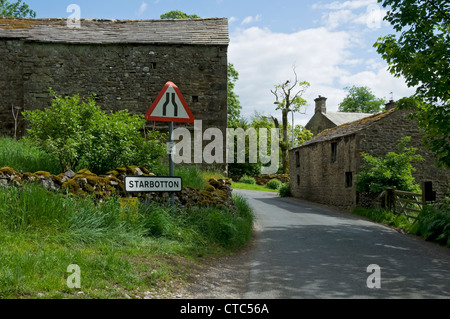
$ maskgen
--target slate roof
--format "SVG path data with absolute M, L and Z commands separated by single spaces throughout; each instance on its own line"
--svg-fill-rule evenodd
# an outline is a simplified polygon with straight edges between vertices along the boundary
M 229 45 L 228 19 L 224 18 L 192 19 L 176 20 L 167 19 L 159 20 L 115 20 L 81 19 L 81 28 L 68 28 L 66 19 L 32 19 L 6 18 L 0 17 L 0 38 L 13 38 L 39 42 L 71 43 L 84 44 L 107 44 L 124 43 L 147 44 L 182 44 L 205 45 Z
M 395 108 L 380 113 L 374 114 L 359 120 L 343 124 L 323 131 L 311 139 L 300 145 L 298 148 L 310 145 L 317 143 L 326 141 L 350 135 L 369 127 L 376 122 L 388 116 L 394 112 Z
M 322 113 L 325 117 L 338 126 L 346 123 L 356 121 L 369 116 L 373 115 L 373 113 L 368 113 L 338 112 L 329 112 L 327 111 L 326 113 Z

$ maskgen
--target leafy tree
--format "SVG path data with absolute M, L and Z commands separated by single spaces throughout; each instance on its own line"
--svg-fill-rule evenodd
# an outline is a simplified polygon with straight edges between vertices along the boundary
M 241 115 L 240 110 L 241 112 L 242 107 L 239 100 L 239 96 L 234 93 L 235 83 L 238 80 L 239 74 L 235 69 L 233 64 L 228 63 L 228 86 L 227 90 L 228 96 L 228 127 L 233 128 L 239 127 L 242 123 Z
M 22 112 L 29 125 L 28 138 L 44 150 L 57 156 L 63 171 L 68 169 L 87 168 L 98 175 L 111 169 L 126 165 L 144 165 L 150 168 L 164 155 L 165 148 L 159 140 L 159 132 L 150 132 L 146 139 L 141 135 L 140 130 L 146 122 L 142 115 L 131 115 L 126 110 L 113 113 L 106 113 L 97 106 L 93 96 L 89 97 L 87 101 L 81 101 L 78 95 L 62 97 L 51 91 L 49 92 L 54 96 L 51 107 L 41 110 Z
M 30 6 L 25 3 L 22 3 L 22 0 L 18 0 L 17 2 L 11 3 L 9 1 L 5 0 L 0 0 L 0 16 L 7 17 L 27 18 L 27 17 L 31 18 L 35 18 L 37 13 L 28 7 Z
M 160 18 L 163 19 L 195 19 L 200 18 L 199 16 L 195 14 L 189 15 L 181 11 L 177 10 L 173 10 L 171 11 L 161 15 Z
M 398 140 L 398 148 L 397 152 L 390 152 L 384 156 L 380 157 L 374 157 L 366 153 L 362 154 L 364 161 L 361 172 L 356 175 L 356 187 L 358 192 L 380 193 L 387 188 L 391 188 L 395 187 L 400 190 L 415 192 L 420 192 L 420 187 L 416 184 L 411 172 L 415 171 L 412 162 L 423 161 L 421 156 L 416 154 L 417 149 L 412 147 L 407 147 L 407 143 L 412 139 L 408 136 Z
M 388 62 L 390 71 L 397 77 L 403 76 L 410 87 L 416 87 L 415 97 L 418 102 L 413 104 L 422 106 L 415 108 L 419 126 L 426 132 L 426 137 L 430 141 L 426 144 L 436 154 L 439 164 L 448 168 L 450 167 L 448 156 L 441 156 L 448 152 L 448 128 L 450 124 L 449 118 L 450 80 L 450 52 L 449 48 L 450 38 L 450 2 L 446 0 L 379 0 L 384 7 L 388 8 L 387 14 L 384 19 L 391 23 L 398 35 L 381 36 L 374 45 L 378 53 Z M 439 116 L 444 116 L 438 122 L 434 122 Z M 444 138 L 441 143 L 435 141 Z
M 276 110 L 282 110 L 282 138 L 280 144 L 282 155 L 282 168 L 285 175 L 288 171 L 288 152 L 289 148 L 288 129 L 288 112 L 300 112 L 302 106 L 306 105 L 306 101 L 301 96 L 310 85 L 307 81 L 299 82 L 295 67 L 293 69 L 295 77 L 294 81 L 287 80 L 286 82 L 275 86 L 275 90 L 270 90 L 277 100 L 273 103 L 277 105 Z
M 370 113 L 376 113 L 381 111 L 383 106 L 386 102 L 384 99 L 378 98 L 373 94 L 370 88 L 364 86 L 362 87 L 353 86 L 351 87 L 347 87 L 344 89 L 348 91 L 347 95 L 344 99 L 339 105 L 339 112 L 347 112 Z
M 300 145 L 309 140 L 313 137 L 313 133 L 305 128 L 304 126 L 300 125 L 296 125 L 294 129 L 294 138 L 296 142 L 296 145 Z M 291 135 L 292 133 L 292 128 L 290 128 L 291 130 Z

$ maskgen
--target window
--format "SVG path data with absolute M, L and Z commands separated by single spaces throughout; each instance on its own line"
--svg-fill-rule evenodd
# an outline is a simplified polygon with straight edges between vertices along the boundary
M 300 167 L 300 154 L 298 150 L 295 154 L 296 160 L 296 167 Z
M 345 187 L 347 188 L 351 188 L 353 185 L 353 176 L 352 172 L 346 172 L 345 175 Z
M 151 62 L 150 66 L 152 70 L 153 69 L 156 69 L 156 62 Z
M 192 96 L 192 102 L 194 103 L 198 103 L 199 101 L 199 97 L 197 96 Z
M 331 142 L 331 162 L 334 163 L 337 161 L 337 142 L 333 142 L 332 144 Z

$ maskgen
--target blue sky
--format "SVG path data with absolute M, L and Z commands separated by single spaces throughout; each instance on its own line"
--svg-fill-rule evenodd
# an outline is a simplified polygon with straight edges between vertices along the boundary
M 275 85 L 293 78 L 293 65 L 300 79 L 310 82 L 311 86 L 302 96 L 309 102 L 303 114 L 296 114 L 294 123 L 305 125 L 314 112 L 314 99 L 319 95 L 327 97 L 327 107 L 329 111 L 336 111 L 339 104 L 346 95 L 345 86 L 369 86 L 377 96 L 390 99 L 392 93 L 395 100 L 410 95 L 415 91 L 407 87 L 403 79 L 393 77 L 387 70 L 387 65 L 376 52 L 373 45 L 377 38 L 393 32 L 392 28 L 382 20 L 385 10 L 374 0 L 349 0 L 345 1 L 325 0 L 296 0 L 271 1 L 241 0 L 112 0 L 72 0 L 68 1 L 56 0 L 25 0 L 37 14 L 37 18 L 64 18 L 70 15 L 66 9 L 71 4 L 77 4 L 81 10 L 81 18 L 118 19 L 158 19 L 161 14 L 173 10 L 178 10 L 205 18 L 210 17 L 224 17 L 229 19 L 230 42 L 229 51 L 229 62 L 233 63 L 240 75 L 235 90 L 239 96 L 243 109 L 242 114 L 248 118 L 256 111 L 268 115 L 281 116 L 274 108 L 274 96 L 269 92 Z

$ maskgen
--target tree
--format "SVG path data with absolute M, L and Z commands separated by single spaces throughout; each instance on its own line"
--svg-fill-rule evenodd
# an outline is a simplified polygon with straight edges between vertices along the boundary
M 282 110 L 282 138 L 280 144 L 282 155 L 282 168 L 285 175 L 288 171 L 288 152 L 289 148 L 288 129 L 288 112 L 300 112 L 302 106 L 306 105 L 306 101 L 301 96 L 310 85 L 309 83 L 305 81 L 299 82 L 295 67 L 293 67 L 295 78 L 292 83 L 289 79 L 284 83 L 275 86 L 275 90 L 270 90 L 277 100 L 273 103 L 277 105 L 276 110 Z
M 391 188 L 395 187 L 400 190 L 414 192 L 420 192 L 420 187 L 416 183 L 412 173 L 415 169 L 412 164 L 414 162 L 423 161 L 422 157 L 416 153 L 417 149 L 412 147 L 407 147 L 407 143 L 412 139 L 408 136 L 398 140 L 398 148 L 397 152 L 390 152 L 384 156 L 380 157 L 374 157 L 366 153 L 361 153 L 364 160 L 361 172 L 356 175 L 356 187 L 358 192 L 366 192 L 376 194 L 380 193 L 387 188 Z
M 388 35 L 384 37 L 380 37 L 374 45 L 378 53 L 388 62 L 390 72 L 398 77 L 403 76 L 409 87 L 416 87 L 416 92 L 414 96 L 417 102 L 408 104 L 418 106 L 414 116 L 418 119 L 419 127 L 426 133 L 427 147 L 436 154 L 439 165 L 449 168 L 450 164 L 448 156 L 444 157 L 438 155 L 448 153 L 448 128 L 450 124 L 449 114 L 450 84 L 450 53 L 449 49 L 450 37 L 450 2 L 446 0 L 379 0 L 384 7 L 389 7 L 384 19 L 391 23 L 398 35 Z M 434 122 L 438 115 L 444 117 L 437 122 Z M 431 142 L 437 139 L 444 139 L 441 143 Z
M 22 0 L 18 0 L 17 2 L 13 3 L 11 3 L 6 0 L 0 0 L 0 16 L 7 17 L 27 18 L 27 17 L 31 18 L 35 18 L 37 13 L 28 7 L 30 6 L 22 2 Z
M 234 93 L 235 83 L 238 80 L 239 74 L 231 63 L 228 63 L 228 86 L 227 90 L 228 96 L 228 127 L 232 127 L 235 128 L 239 126 L 242 122 L 241 115 L 240 110 L 241 112 L 242 107 L 239 100 L 239 96 Z
M 350 87 L 346 87 L 345 90 L 349 91 L 347 95 L 344 99 L 339 105 L 339 112 L 347 112 L 370 113 L 376 113 L 381 111 L 383 106 L 386 102 L 384 99 L 378 98 L 372 93 L 371 89 L 365 86 L 359 87 L 354 86 Z
M 195 14 L 189 15 L 181 11 L 177 10 L 173 10 L 171 11 L 161 15 L 160 18 L 163 19 L 195 19 L 200 18 L 199 16 Z

